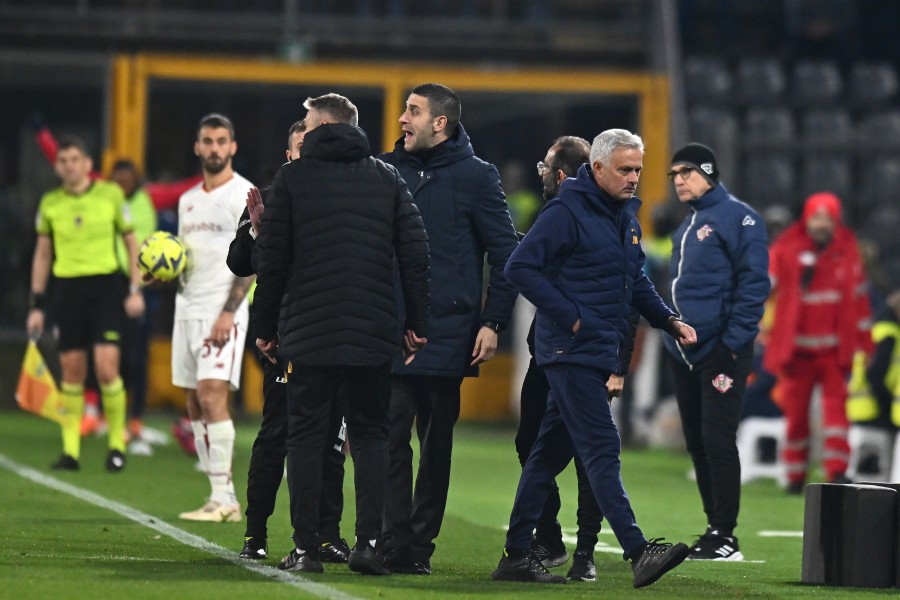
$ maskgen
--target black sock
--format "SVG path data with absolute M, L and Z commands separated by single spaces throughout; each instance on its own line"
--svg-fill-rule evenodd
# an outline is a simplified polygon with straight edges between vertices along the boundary
M 508 548 L 504 548 L 504 555 L 509 558 L 513 560 L 518 560 L 524 558 L 528 553 L 528 551 Z

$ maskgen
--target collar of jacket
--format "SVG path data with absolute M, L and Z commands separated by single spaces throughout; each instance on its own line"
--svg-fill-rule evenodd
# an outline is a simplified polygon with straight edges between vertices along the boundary
M 444 167 L 475 155 L 469 138 L 462 124 L 458 123 L 456 130 L 452 136 L 438 146 L 426 166 L 430 169 Z M 405 150 L 403 146 L 404 137 L 400 137 L 395 144 L 394 151 L 401 161 L 413 164 L 417 170 L 421 170 L 425 165 L 416 157 Z
M 369 143 L 365 132 L 359 127 L 341 123 L 320 125 L 305 135 L 300 157 L 332 162 L 354 162 L 371 155 Z
M 696 211 L 703 210 L 729 198 L 729 193 L 722 183 L 718 183 L 718 184 L 698 198 L 688 201 L 689 206 Z
M 594 177 L 593 172 L 589 164 L 585 163 L 579 169 L 576 176 L 567 178 L 561 183 L 559 198 L 564 199 L 566 195 L 575 193 L 584 196 L 595 209 L 613 219 L 620 217 L 620 212 L 624 212 L 626 217 L 634 217 L 642 203 L 640 199 L 635 196 L 623 203 L 612 199 L 597 183 Z

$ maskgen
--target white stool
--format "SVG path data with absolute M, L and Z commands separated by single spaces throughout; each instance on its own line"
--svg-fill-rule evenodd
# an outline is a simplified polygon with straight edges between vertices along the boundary
M 851 424 L 848 433 L 848 441 L 850 448 L 850 455 L 847 476 L 854 481 L 886 482 L 891 480 L 891 459 L 894 442 L 893 433 L 882 429 Z M 860 466 L 871 461 L 878 470 L 868 470 L 860 471 Z
M 785 419 L 780 417 L 774 418 L 750 417 L 740 422 L 737 434 L 737 447 L 740 455 L 741 471 L 741 482 L 745 483 L 757 478 L 774 478 L 783 486 L 786 482 L 786 471 L 781 457 L 781 453 L 785 439 Z M 767 440 L 774 445 L 774 460 L 762 461 L 762 445 Z
M 894 442 L 893 460 L 891 470 L 890 482 L 895 483 L 900 483 L 900 432 L 898 432 Z M 900 582 L 900 572 L 898 572 L 898 582 Z

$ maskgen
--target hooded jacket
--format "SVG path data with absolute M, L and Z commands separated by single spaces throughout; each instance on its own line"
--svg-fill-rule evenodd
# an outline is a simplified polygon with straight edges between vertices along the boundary
M 870 351 L 872 346 L 870 334 L 871 315 L 863 265 L 854 234 L 840 222 L 840 202 L 831 194 L 817 194 L 809 198 L 801 220 L 791 225 L 775 240 L 770 249 L 770 270 L 774 299 L 774 317 L 770 339 L 764 358 L 764 367 L 773 374 L 781 375 L 795 354 L 801 351 L 817 353 L 834 351 L 840 367 L 849 372 L 856 349 Z M 818 247 L 807 232 L 806 224 L 819 205 L 830 213 L 836 224 L 832 240 L 823 248 Z
M 524 296 L 537 307 L 535 360 L 539 366 L 561 363 L 574 364 L 620 374 L 626 371 L 624 346 L 629 333 L 629 314 L 634 306 L 654 327 L 665 328 L 674 314 L 661 299 L 643 270 L 645 258 L 640 244 L 641 230 L 635 215 L 641 203 L 639 199 L 633 198 L 623 203 L 615 201 L 599 188 L 588 165 L 584 164 L 575 176 L 562 182 L 559 196 L 548 203 L 507 263 L 505 274 Z M 577 334 L 571 332 L 578 318 L 582 323 Z
M 459 123 L 452 137 L 433 148 L 426 164 L 403 149 L 403 137 L 398 140 L 393 151 L 379 156 L 382 160 L 395 166 L 409 186 L 427 229 L 431 256 L 431 314 L 428 342 L 408 367 L 398 358 L 394 363 L 394 374 L 458 377 L 478 375 L 478 367 L 470 367 L 475 340 L 483 321 L 490 321 L 504 328 L 508 325 L 517 294 L 503 276 L 503 269 L 518 240 L 508 210 L 497 169 L 492 165 L 476 157 L 465 129 Z M 491 269 L 488 291 L 482 307 L 484 280 L 483 270 L 485 253 Z M 397 297 L 401 313 L 405 310 L 402 297 Z
M 664 338 L 664 344 L 671 355 L 690 367 L 705 358 L 719 342 L 733 353 L 749 347 L 759 333 L 759 324 L 769 292 L 767 236 L 764 221 L 753 208 L 730 195 L 724 185 L 718 184 L 705 194 L 689 202 L 690 212 L 673 235 L 672 254 L 670 261 L 671 295 L 673 305 L 682 320 L 692 326 L 697 331 L 697 343 L 689 347 L 682 347 L 671 337 Z
M 283 359 L 313 366 L 379 366 L 399 354 L 401 340 L 394 299 L 393 258 L 397 254 L 402 292 L 406 304 L 405 325 L 421 336 L 428 336 L 429 296 L 428 242 L 422 220 L 403 179 L 393 167 L 371 157 L 367 137 L 360 128 L 344 124 L 325 124 L 307 133 L 300 158 L 282 166 L 272 183 L 256 245 L 258 282 L 253 308 L 253 321 L 259 338 L 275 340 L 276 325 L 280 339 L 280 353 Z M 280 323 L 278 316 L 284 298 Z

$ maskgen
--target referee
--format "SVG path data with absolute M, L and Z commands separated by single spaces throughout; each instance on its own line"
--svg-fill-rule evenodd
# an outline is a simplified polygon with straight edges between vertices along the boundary
M 51 269 L 56 280 L 52 307 L 59 331 L 58 347 L 62 372 L 61 396 L 66 415 L 62 424 L 63 453 L 52 469 L 75 471 L 79 470 L 80 428 L 88 363 L 87 351 L 92 348 L 95 368 L 109 427 L 109 451 L 105 467 L 112 473 L 124 468 L 126 395 L 119 370 L 120 355 L 119 344 L 126 315 L 136 317 L 144 313 L 144 304 L 137 265 L 137 249 L 130 217 L 121 188 L 117 184 L 91 180 L 92 160 L 84 142 L 75 137 L 60 141 L 54 168 L 63 185 L 43 195 L 40 202 L 36 222 L 37 241 L 33 259 L 30 306 L 26 325 L 29 336 L 36 338 L 42 334 L 45 326 L 46 291 Z M 128 291 L 120 275 L 115 242 L 121 235 L 128 252 L 130 270 Z

